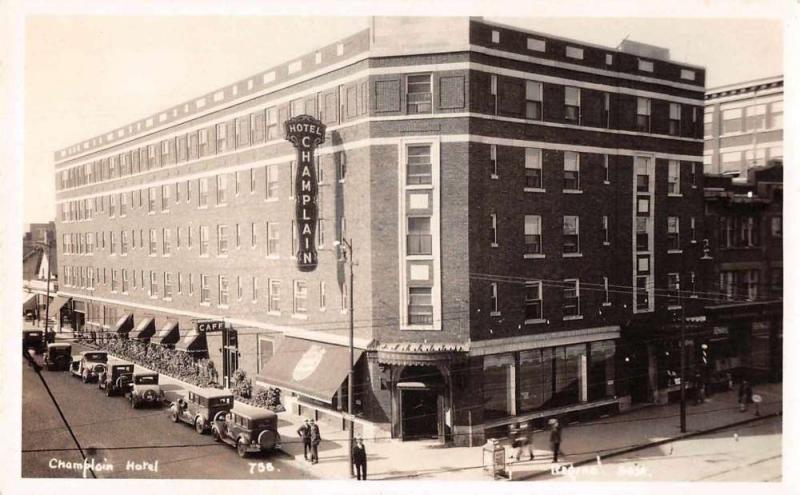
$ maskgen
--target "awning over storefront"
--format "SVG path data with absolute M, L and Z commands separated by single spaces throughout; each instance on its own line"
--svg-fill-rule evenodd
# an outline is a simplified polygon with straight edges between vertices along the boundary
M 192 330 L 180 339 L 176 344 L 174 349 L 192 353 L 207 352 L 207 342 L 205 332 L 199 332 L 195 330 Z
M 171 345 L 175 345 L 180 339 L 179 326 L 177 321 L 168 321 L 161 329 L 161 330 L 150 339 L 150 343 L 164 345 L 164 346 Z
M 23 311 L 30 309 L 32 310 L 36 308 L 36 294 L 34 293 L 23 292 L 22 296 L 23 302 Z
M 124 313 L 122 317 L 118 319 L 114 326 L 112 328 L 111 333 L 118 335 L 123 335 L 128 334 L 131 330 L 133 326 L 133 322 L 132 315 L 128 313 Z
M 63 307 L 65 305 L 72 299 L 68 297 L 59 296 L 55 296 L 49 307 L 49 312 L 54 315 L 58 313 Z
M 350 357 L 348 347 L 295 338 L 286 337 L 274 356 L 261 371 L 255 380 L 290 390 L 317 400 L 330 403 L 347 376 L 350 369 L 349 361 Z M 354 349 L 354 360 L 356 363 L 363 353 L 362 349 Z
M 410 343 L 391 343 L 377 345 L 377 359 L 379 363 L 384 364 L 404 366 L 423 366 L 445 364 L 449 363 L 466 355 L 464 347 L 459 344 L 448 343 L 432 344 Z
M 144 342 L 148 342 L 155 333 L 155 323 L 153 318 L 146 318 L 141 320 L 134 330 L 129 333 L 129 339 L 139 340 Z

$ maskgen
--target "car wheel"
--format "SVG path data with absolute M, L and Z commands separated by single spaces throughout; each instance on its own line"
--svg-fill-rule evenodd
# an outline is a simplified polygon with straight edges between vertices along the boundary
M 238 439 L 237 442 L 236 447 L 238 455 L 242 458 L 246 457 L 247 455 L 247 449 L 245 443 L 241 440 L 243 439 Z
M 219 432 L 216 428 L 212 428 L 212 435 L 214 440 L 219 443 L 223 441 L 222 440 Z
M 194 426 L 197 433 L 202 435 L 205 431 L 205 427 L 204 422 L 200 417 L 196 418 Z

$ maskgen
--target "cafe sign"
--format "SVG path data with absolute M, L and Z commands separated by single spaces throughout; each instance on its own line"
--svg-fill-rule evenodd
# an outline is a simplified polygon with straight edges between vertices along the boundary
M 225 326 L 225 321 L 200 321 L 196 323 L 197 329 L 199 333 L 204 333 L 215 332 L 224 330 Z
M 317 198 L 318 194 L 318 185 L 314 163 L 314 152 L 317 146 L 325 141 L 326 126 L 312 116 L 306 115 L 300 115 L 285 122 L 285 138 L 292 143 L 297 150 L 297 160 L 296 175 L 294 179 L 295 195 L 295 211 L 298 245 L 298 250 L 295 255 L 299 271 L 314 271 L 318 263 L 317 251 L 315 246 L 318 212 Z

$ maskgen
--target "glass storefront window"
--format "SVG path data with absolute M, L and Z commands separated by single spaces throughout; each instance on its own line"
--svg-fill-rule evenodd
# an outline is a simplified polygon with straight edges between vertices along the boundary
M 552 353 L 550 349 L 536 349 L 520 352 L 520 364 L 519 368 L 520 378 L 520 399 L 519 408 L 521 413 L 533 411 L 545 407 L 552 396 Z
M 615 352 L 616 350 L 614 341 L 600 341 L 590 343 L 589 369 L 588 372 L 588 387 L 589 401 L 594 401 L 615 396 Z
M 514 358 L 512 354 L 503 354 L 499 355 L 487 356 L 484 360 L 484 382 L 483 386 L 484 402 L 484 415 L 486 419 L 506 417 L 514 413 L 513 401 L 514 379 Z

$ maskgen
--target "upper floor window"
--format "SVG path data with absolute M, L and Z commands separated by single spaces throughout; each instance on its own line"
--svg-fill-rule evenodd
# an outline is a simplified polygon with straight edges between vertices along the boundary
M 578 253 L 580 252 L 579 234 L 579 216 L 563 216 L 563 253 L 567 254 Z
M 307 283 L 303 281 L 296 280 L 294 286 L 294 305 L 293 309 L 295 314 L 303 314 L 307 313 L 307 298 L 308 292 Z
M 680 194 L 680 162 L 675 160 L 669 160 L 668 165 L 668 194 L 673 194 L 675 195 Z
M 770 228 L 771 236 L 778 238 L 782 237 L 782 216 L 772 216 L 770 222 Z
M 669 125 L 668 134 L 675 136 L 680 135 L 681 129 L 680 130 L 681 118 L 681 105 L 676 103 L 670 103 L 669 108 Z
M 534 51 L 545 52 L 546 50 L 546 42 L 543 40 L 532 38 L 527 38 L 527 48 Z
M 490 310 L 493 315 L 499 314 L 498 286 L 497 283 L 490 283 Z
M 651 101 L 649 98 L 637 97 L 637 112 L 636 127 L 638 131 L 645 132 L 650 132 Z
M 492 30 L 491 33 L 491 41 L 496 44 L 500 42 L 500 35 L 499 31 L 495 30 Z
M 208 226 L 199 226 L 199 241 L 200 255 L 202 256 L 208 254 L 209 236 Z
M 564 177 L 563 190 L 580 190 L 579 153 L 565 150 L 564 155 Z
M 223 174 L 216 176 L 216 187 L 217 191 L 216 200 L 217 205 L 222 205 L 227 203 L 228 196 L 227 191 L 227 176 Z
M 168 211 L 169 207 L 170 189 L 168 185 L 163 185 L 161 193 L 161 211 Z
M 280 280 L 270 279 L 268 282 L 268 311 L 276 313 L 280 311 Z
M 769 128 L 774 129 L 783 129 L 783 101 L 778 101 L 770 104 L 770 119 Z
M 497 161 L 497 146 L 493 144 L 490 147 L 490 160 L 491 178 L 499 178 L 498 172 Z
M 278 164 L 266 165 L 266 199 L 276 199 L 278 196 Z
M 542 298 L 542 281 L 525 281 L 525 321 L 535 320 L 539 320 L 543 318 Z
M 653 72 L 654 68 L 654 65 L 652 61 L 644 60 L 639 58 L 638 63 L 638 67 L 640 71 L 651 72 Z
M 704 114 L 704 137 L 709 137 L 712 135 L 713 121 L 713 111 L 706 111 Z
M 218 255 L 226 255 L 228 252 L 228 225 L 218 225 L 217 233 L 218 247 Z
M 223 122 L 216 125 L 216 136 L 217 140 L 216 144 L 218 153 L 226 152 L 227 144 L 227 123 Z
M 164 228 L 162 231 L 162 254 L 165 256 L 169 256 L 171 253 L 171 230 L 168 228 Z
M 542 162 L 541 158 L 542 154 L 541 149 L 533 148 L 525 148 L 525 174 L 526 180 L 525 187 L 534 188 L 542 188 Z
M 149 254 L 154 256 L 157 252 L 157 234 L 155 229 L 150 229 L 149 234 Z
M 277 109 L 274 107 L 266 109 L 266 124 L 267 140 L 274 139 L 278 137 L 278 116 Z
M 433 323 L 432 287 L 409 287 L 408 310 L 408 323 L 412 325 L 429 325 Z
M 497 228 L 497 218 L 496 214 L 491 214 L 490 217 L 491 222 L 490 225 L 490 236 L 489 236 L 492 247 L 496 247 L 498 245 Z
M 766 104 L 759 104 L 745 108 L 745 130 L 757 130 L 764 129 L 766 125 Z
M 208 204 L 208 180 L 207 176 L 202 178 L 198 179 L 198 207 L 206 207 Z
M 220 275 L 218 278 L 218 305 L 223 306 L 228 305 L 229 299 L 229 286 L 228 277 Z
M 430 217 L 408 217 L 407 247 L 407 255 L 432 255 L 431 221 Z
M 577 59 L 583 59 L 584 55 L 584 52 L 582 48 L 575 47 L 571 46 L 567 46 L 565 50 L 566 57 Z
M 578 279 L 565 279 L 564 284 L 562 305 L 563 315 L 565 318 L 576 317 L 580 316 L 580 283 Z
M 649 159 L 644 157 L 635 157 L 636 188 L 638 192 L 644 193 L 649 192 Z
M 209 277 L 205 274 L 200 274 L 200 299 L 201 303 L 206 303 L 206 304 L 210 302 L 210 290 Z
M 525 215 L 524 235 L 525 237 L 525 254 L 542 254 L 542 234 L 541 215 Z
M 407 76 L 407 111 L 412 114 L 421 113 L 430 113 L 432 109 L 431 74 L 420 74 L 418 75 L 411 75 Z
M 679 230 L 680 226 L 679 217 L 673 216 L 668 216 L 668 250 L 680 250 L 680 239 Z
M 742 108 L 733 108 L 731 109 L 725 109 L 721 111 L 722 119 L 722 134 L 742 132 Z
M 565 114 L 564 116 L 565 120 L 576 123 L 579 123 L 580 119 L 580 89 L 578 88 L 567 86 L 565 89 Z
M 204 156 L 208 154 L 208 129 L 200 129 L 198 132 L 198 139 L 199 143 L 198 147 L 200 156 Z
M 694 81 L 696 77 L 696 73 L 692 70 L 682 69 L 681 72 L 681 79 L 690 80 L 690 81 Z
M 526 100 L 525 115 L 527 119 L 540 120 L 542 119 L 542 84 L 534 81 L 526 81 L 526 93 L 525 98 Z
M 279 243 L 280 239 L 279 234 L 279 224 L 274 222 L 267 222 L 267 256 L 279 256 Z
M 431 150 L 431 145 L 409 145 L 407 149 L 407 179 L 406 181 L 408 185 L 417 185 L 432 184 L 432 179 Z

